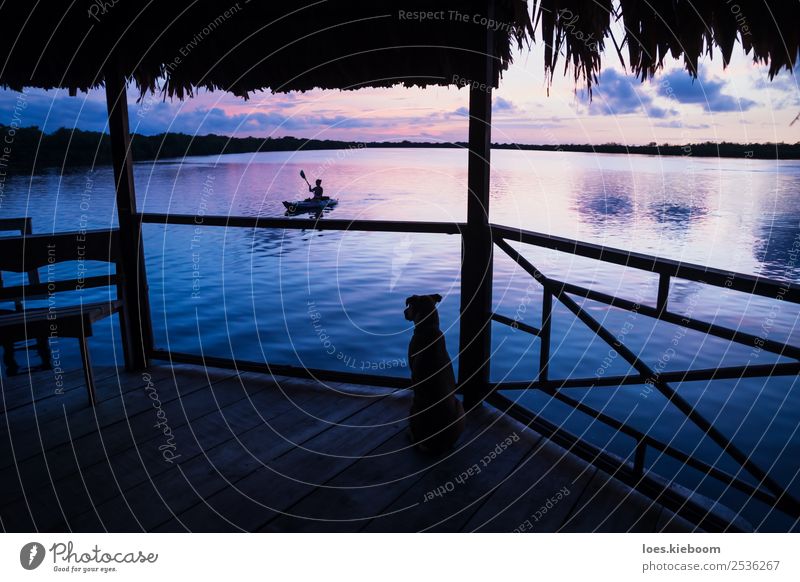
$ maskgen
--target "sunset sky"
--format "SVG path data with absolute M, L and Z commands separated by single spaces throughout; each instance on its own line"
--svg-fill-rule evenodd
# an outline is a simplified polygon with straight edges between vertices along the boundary
M 770 83 L 765 67 L 754 65 L 737 45 L 731 65 L 723 71 L 720 57 L 701 62 L 700 78 L 693 82 L 679 61 L 668 63 L 655 80 L 643 83 L 625 73 L 615 55 L 605 54 L 605 68 L 590 103 L 584 91 L 576 91 L 570 71 L 566 77 L 557 75 L 548 97 L 540 44 L 535 46 L 518 54 L 494 96 L 493 141 L 527 143 L 681 143 L 707 141 L 760 142 L 784 141 L 792 143 L 800 141 L 800 121 L 790 125 L 800 111 L 800 84 L 795 76 L 784 71 Z M 131 130 L 146 134 L 170 131 L 201 135 L 211 133 L 240 136 L 280 136 L 361 141 L 415 141 L 466 140 L 468 90 L 452 88 L 398 89 L 365 89 L 354 92 L 318 91 L 285 94 L 255 93 L 248 102 L 223 92 L 201 92 L 193 99 L 166 102 L 151 96 L 136 104 L 137 92 L 130 90 Z M 102 90 L 70 97 L 63 91 L 30 90 L 27 96 L 21 126 L 37 125 L 49 132 L 61 127 L 103 131 L 107 117 Z M 0 91 L 0 123 L 9 124 L 18 95 L 12 91 Z

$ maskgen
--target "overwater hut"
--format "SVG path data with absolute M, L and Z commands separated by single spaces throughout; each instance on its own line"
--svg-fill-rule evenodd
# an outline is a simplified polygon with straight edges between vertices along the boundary
M 282 3 L 221 0 L 131 2 L 80 0 L 76 2 L 4 3 L 0 85 L 10 88 L 63 88 L 73 94 L 102 86 L 107 96 L 119 223 L 115 231 L 50 236 L 25 233 L 0 241 L 3 270 L 31 272 L 47 264 L 54 247 L 59 260 L 110 260 L 117 263 L 116 278 L 92 283 L 118 285 L 118 299 L 111 304 L 60 312 L 61 321 L 81 343 L 85 372 L 68 372 L 55 392 L 51 373 L 4 379 L 3 528 L 10 530 L 226 530 L 230 529 L 497 530 L 747 529 L 748 524 L 650 472 L 652 456 L 669 457 L 796 519 L 798 501 L 677 393 L 670 382 L 774 374 L 797 375 L 799 348 L 707 322 L 681 319 L 669 310 L 669 281 L 675 277 L 797 303 L 800 296 L 795 286 L 489 224 L 491 98 L 516 49 L 532 42 L 545 43 L 545 69 L 550 77 L 563 62 L 581 87 L 595 84 L 603 55 L 619 56 L 642 80 L 655 75 L 666 56 L 683 58 L 688 75 L 696 75 L 698 59 L 709 53 L 727 63 L 737 43 L 773 74 L 795 66 L 800 45 L 800 3 L 751 0 L 655 3 L 630 1 L 419 1 L 355 3 L 336 0 Z M 463 446 L 447 458 L 425 459 L 404 445 L 402 430 L 406 398 L 402 383 L 376 376 L 294 368 L 262 362 L 240 362 L 172 352 L 153 346 L 141 224 L 192 224 L 192 216 L 143 214 L 137 210 L 131 158 L 126 87 L 131 84 L 143 92 L 162 90 L 168 98 L 189 99 L 198 88 L 223 90 L 246 98 L 253 91 L 357 90 L 365 87 L 459 85 L 469 91 L 469 162 L 466 223 L 306 220 L 205 216 L 205 226 L 447 233 L 461 235 L 463 252 L 458 380 L 471 418 Z M 747 345 L 755 345 L 789 359 L 777 365 L 656 373 L 577 303 L 580 296 Z M 570 396 L 567 388 L 644 384 L 661 392 L 737 464 L 738 471 L 726 471 L 634 429 Z M 653 273 L 659 280 L 659 294 L 648 307 L 545 276 L 508 242 L 540 246 Z M 548 371 L 552 302 L 561 302 L 632 365 L 636 374 L 612 377 L 553 379 Z M 632 439 L 631 456 L 622 459 L 597 448 L 518 405 L 500 390 L 541 390 Z M 493 248 L 502 249 L 543 286 L 542 328 L 524 325 L 491 310 Z M 540 372 L 528 383 L 494 385 L 489 381 L 491 321 L 518 326 L 541 340 Z M 86 337 L 93 320 L 119 312 L 128 371 L 92 370 Z M 43 334 L 47 325 L 23 307 L 0 321 L 8 333 Z M 29 280 L 26 288 L 3 288 L 3 299 L 46 293 L 45 284 Z M 159 413 L 163 434 L 152 434 L 153 401 Z M 504 443 L 483 471 L 469 471 Z M 322 383 L 349 387 L 333 395 Z M 86 383 L 94 408 L 80 397 Z M 342 421 L 361 429 L 330 425 Z M 76 282 L 58 282 L 58 291 Z

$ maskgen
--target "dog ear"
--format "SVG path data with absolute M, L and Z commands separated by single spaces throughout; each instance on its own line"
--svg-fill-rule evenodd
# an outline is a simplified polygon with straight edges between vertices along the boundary
M 430 295 L 434 301 L 434 303 L 438 303 L 442 301 L 442 296 L 438 294 L 437 294 Z

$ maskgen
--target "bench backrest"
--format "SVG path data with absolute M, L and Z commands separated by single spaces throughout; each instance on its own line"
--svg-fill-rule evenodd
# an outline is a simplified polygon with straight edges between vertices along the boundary
M 5 231 L 12 231 L 19 232 L 19 234 L 32 234 L 32 219 L 29 217 L 16 217 L 14 218 L 0 218 L 0 232 Z
M 42 298 L 59 291 L 66 291 L 108 286 L 113 285 L 117 287 L 118 298 L 122 298 L 122 273 L 118 229 L 56 233 L 52 234 L 29 234 L 13 237 L 0 237 L 0 271 L 21 273 L 25 272 L 29 273 L 27 284 L 5 287 L 0 287 L 0 301 L 15 301 L 23 298 L 28 299 Z M 43 267 L 70 261 L 77 261 L 79 266 L 84 261 L 112 262 L 116 264 L 115 274 L 85 277 L 86 267 L 79 268 L 73 278 L 57 280 L 47 276 L 42 282 L 37 270 Z M 36 278 L 29 275 L 33 272 L 37 272 Z
M 4 218 L 0 219 L 0 232 L 14 232 L 20 235 L 28 235 L 32 234 L 32 219 L 29 217 L 16 217 L 12 218 Z M 31 284 L 38 284 L 40 281 L 38 271 L 34 269 L 27 272 L 28 280 Z M 16 300 L 14 305 L 18 311 L 23 308 L 22 300 Z M 0 289 L 3 285 L 2 270 L 0 270 Z

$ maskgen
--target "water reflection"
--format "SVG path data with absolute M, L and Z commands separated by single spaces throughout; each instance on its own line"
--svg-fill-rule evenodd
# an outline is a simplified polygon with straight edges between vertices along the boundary
M 691 223 L 702 219 L 706 216 L 707 212 L 706 208 L 691 204 L 683 204 L 666 201 L 660 204 L 653 204 L 649 206 L 648 214 L 655 222 L 666 227 L 669 232 L 683 231 L 687 230 L 691 227 Z
M 247 237 L 251 245 L 252 259 L 255 263 L 260 258 L 283 256 L 305 246 L 305 238 L 308 233 L 315 231 L 297 230 L 286 230 L 263 228 L 254 228 L 253 230 L 245 229 L 247 233 Z
M 575 206 L 578 213 L 585 223 L 597 228 L 612 227 L 618 227 L 630 223 L 634 217 L 635 205 L 631 195 L 631 186 L 622 182 L 621 172 L 614 172 L 606 174 L 599 172 L 593 172 L 585 177 L 575 200 Z
M 753 255 L 760 264 L 760 274 L 768 277 L 790 281 L 800 280 L 800 222 L 797 215 L 777 214 L 771 222 L 761 224 L 756 239 L 753 244 Z

